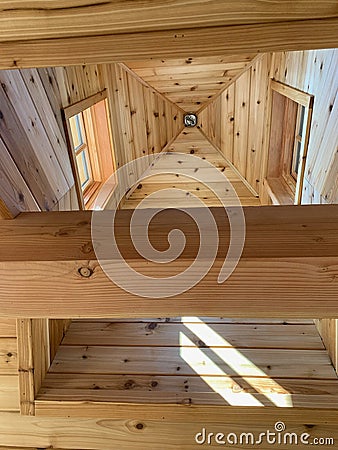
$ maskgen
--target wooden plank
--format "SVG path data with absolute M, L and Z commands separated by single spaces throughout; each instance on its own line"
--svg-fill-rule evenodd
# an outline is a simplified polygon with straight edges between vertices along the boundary
M 247 174 L 247 180 L 257 193 L 264 181 L 261 175 L 262 167 L 264 136 L 264 129 L 267 118 L 266 117 L 267 98 L 269 87 L 269 73 L 271 62 L 271 54 L 265 54 L 251 69 L 251 84 L 250 101 L 248 141 Z
M 338 319 L 322 319 L 316 321 L 316 325 L 323 340 L 324 344 L 327 349 L 328 353 L 335 368 L 338 372 Z
M 312 0 L 307 3 L 306 8 L 301 0 L 284 2 L 276 5 L 262 4 L 258 1 L 241 0 L 240 2 L 233 0 L 229 1 L 225 4 L 221 4 L 216 0 L 210 1 L 207 8 L 202 0 L 194 1 L 190 0 L 182 4 L 177 0 L 169 5 L 159 5 L 150 2 L 134 9 L 131 16 L 129 6 L 110 2 L 103 4 L 95 0 L 90 6 L 81 0 L 73 9 L 61 1 L 56 1 L 52 8 L 42 7 L 43 14 L 37 14 L 37 10 L 31 7 L 21 0 L 14 5 L 8 1 L 3 2 L 3 9 L 1 15 L 2 28 L 0 36 L 1 41 L 66 37 L 89 35 L 122 33 L 173 29 L 177 28 L 245 24 L 252 24 L 266 22 L 280 22 L 321 18 L 335 18 L 337 13 L 334 3 L 326 0 L 319 3 Z
M 176 323 L 184 321 L 186 323 L 196 323 L 201 321 L 202 319 L 204 323 L 232 324 L 271 324 L 296 325 L 314 325 L 314 319 L 283 319 L 269 318 L 265 319 L 249 318 L 251 319 L 240 318 L 206 317 L 191 317 L 177 317 L 155 318 L 144 318 L 114 319 L 115 324 L 119 322 L 128 323 L 148 323 L 152 322 L 157 323 Z M 94 320 L 86 318 L 88 319 L 74 319 L 73 322 L 91 322 Z M 96 318 L 94 322 L 107 322 L 108 319 L 104 318 Z
M 151 57 L 158 58 L 171 56 L 182 57 L 189 55 L 193 57 L 219 55 L 223 56 L 238 53 L 265 52 L 289 50 L 297 50 L 335 47 L 337 43 L 337 37 L 338 20 L 334 18 L 311 20 L 303 20 L 299 20 L 281 22 L 226 26 L 222 24 L 216 27 L 202 28 L 187 28 L 159 31 L 102 35 L 102 29 L 99 36 L 64 38 L 48 39 L 37 39 L 14 42 L 0 43 L 0 69 L 12 68 L 43 67 L 120 62 L 128 60 L 143 60 Z
M 229 389 L 240 394 L 244 392 L 251 395 L 259 394 L 262 401 L 264 394 L 274 393 L 281 396 L 279 404 L 282 405 L 282 396 L 290 396 L 293 407 L 301 406 L 297 401 L 297 397 L 311 408 L 324 407 L 317 405 L 316 400 L 322 398 L 330 399 L 327 406 L 334 409 L 338 390 L 338 384 L 336 379 L 327 380 L 302 378 L 298 379 L 286 378 L 263 378 L 248 377 L 244 379 L 238 376 L 231 377 L 221 376 L 215 376 L 209 384 L 202 377 L 177 375 L 173 376 L 124 374 L 120 375 L 105 375 L 96 373 L 88 374 L 77 374 L 75 379 L 74 374 L 66 374 L 48 373 L 37 398 L 40 405 L 44 401 L 99 401 L 133 403 L 159 403 L 165 399 L 167 403 L 177 404 L 182 403 L 182 399 L 193 396 L 195 400 L 191 404 L 200 404 L 208 399 L 209 405 L 216 404 L 225 404 L 224 399 L 217 389 L 222 388 Z M 265 404 L 267 404 L 268 398 L 267 394 Z M 310 406 L 311 398 L 313 402 Z
M 218 186 L 216 183 L 207 185 L 208 187 L 201 183 L 194 180 L 190 182 L 184 182 L 179 179 L 177 184 L 175 179 L 170 183 L 155 183 L 151 176 L 150 178 L 147 178 L 146 182 L 139 184 L 133 193 L 133 199 L 139 198 L 140 199 L 144 198 L 148 196 L 152 193 L 164 188 L 175 188 L 177 187 L 188 192 L 191 192 L 200 197 L 207 196 L 211 194 L 210 188 L 214 188 Z M 232 181 L 232 185 L 237 194 L 240 198 L 247 197 L 252 197 L 252 193 L 248 189 L 241 181 Z M 226 190 L 224 187 L 224 194 Z
M 199 65 L 199 66 L 203 66 L 207 64 L 225 64 L 241 62 L 249 62 L 257 53 L 249 53 L 249 54 L 221 56 L 211 56 L 195 58 L 165 58 L 148 60 L 138 61 L 140 60 L 132 61 L 128 61 L 127 64 L 131 69 L 136 70 L 141 68 L 166 67 L 170 67 L 172 68 L 185 66 L 188 67 Z M 174 75 L 171 71 L 170 76 Z
M 9 101 L 6 92 L 6 85 L 2 83 L 0 91 L 0 100 L 2 116 L 0 123 L 1 138 L 8 150 L 17 168 L 15 168 L 6 154 L 5 150 L 2 145 L 2 152 L 4 156 L 2 165 L 7 174 L 6 177 L 13 178 L 14 187 L 18 182 L 24 196 L 24 201 L 26 196 L 27 207 L 33 210 L 37 209 L 36 202 L 41 209 L 50 209 L 57 202 L 57 198 L 51 187 L 41 163 L 36 157 L 36 153 L 27 137 L 25 129 L 19 120 L 15 110 Z M 25 181 L 20 183 L 20 176 L 18 176 L 18 170 Z M 25 147 L 25 152 L 21 151 Z M 6 185 L 4 180 L 4 190 Z
M 61 417 L 67 417 L 67 406 L 69 405 L 73 415 L 79 417 L 86 415 L 93 417 L 112 417 L 114 413 L 108 411 L 114 408 L 115 403 L 126 405 L 148 404 L 150 408 L 155 404 L 168 405 L 174 404 L 178 408 L 188 404 L 198 406 L 223 406 L 232 408 L 223 397 L 214 392 L 203 392 L 199 393 L 184 391 L 179 393 L 155 392 L 150 392 L 149 386 L 145 392 L 139 392 L 122 390 L 114 392 L 99 390 L 99 394 L 97 394 L 98 388 L 94 391 L 83 391 L 78 389 L 66 391 L 54 389 L 47 394 L 42 396 L 36 401 L 37 405 L 37 415 L 53 415 Z M 335 394 L 321 395 L 313 396 L 305 394 L 275 394 L 275 402 L 281 404 L 287 404 L 288 400 L 296 408 L 312 409 L 315 405 L 316 408 L 336 410 L 336 390 L 337 382 L 331 383 L 331 389 L 335 390 Z M 252 401 L 256 401 L 267 408 L 271 408 L 269 400 L 264 394 L 258 394 L 254 392 L 250 397 Z M 241 393 L 234 395 L 234 401 L 238 406 L 245 407 L 247 400 L 247 391 L 241 397 Z M 221 382 L 217 385 L 222 385 L 225 393 L 224 380 L 212 380 L 216 383 Z M 261 380 L 249 380 L 254 383 Z M 86 411 L 80 411 L 83 405 Z M 137 379 L 134 381 L 138 383 L 138 377 L 132 377 Z M 175 379 L 177 377 L 166 377 Z
M 97 262 L 91 246 L 90 223 L 92 213 L 83 211 L 58 213 L 23 213 L 11 222 L 0 222 L 1 266 L 1 299 L 1 316 L 23 315 L 28 313 L 35 317 L 125 317 L 139 317 L 139 301 L 142 301 L 142 314 L 146 316 L 209 315 L 236 317 L 333 317 L 337 316 L 337 205 L 310 205 L 285 207 L 243 208 L 246 221 L 247 233 L 244 250 L 239 264 L 229 280 L 222 285 L 216 284 L 216 277 L 223 262 L 223 255 L 226 250 L 229 230 L 224 211 L 212 209 L 218 227 L 220 240 L 218 257 L 208 275 L 191 290 L 167 301 L 155 302 L 151 299 L 141 299 L 123 291 L 108 280 Z M 154 229 L 150 235 L 161 247 L 166 230 L 178 227 L 183 231 L 189 243 L 178 260 L 166 267 L 142 260 L 130 241 L 129 224 L 132 211 L 117 211 L 118 242 L 127 261 L 134 261 L 138 270 L 149 275 L 157 270 L 158 276 L 167 276 L 169 271 L 180 270 L 195 257 L 198 246 L 198 233 L 186 216 L 172 210 L 164 211 L 154 219 Z M 92 268 L 94 275 L 87 278 L 81 277 L 78 270 L 83 266 Z M 110 213 L 105 211 L 96 213 L 104 217 L 109 217 Z
M 39 389 L 50 364 L 50 354 L 48 328 L 48 319 L 17 319 L 18 341 L 19 388 L 20 398 L 20 410 L 22 415 L 35 415 L 35 406 L 34 404 L 35 396 Z
M 253 376 L 259 371 L 263 376 L 278 377 L 307 377 L 310 373 L 313 378 L 337 378 L 326 351 L 320 350 L 250 349 L 240 349 L 241 357 L 237 363 L 235 358 L 238 353 L 232 349 L 226 348 L 216 350 L 211 347 L 201 349 L 197 347 L 186 348 L 154 347 L 143 347 L 141 352 L 138 348 L 120 346 L 116 347 L 92 346 L 61 346 L 54 359 L 50 369 L 51 373 L 91 373 L 96 372 L 104 374 L 142 374 L 175 375 L 179 371 L 180 375 L 211 376 L 218 375 L 220 371 L 226 375 Z M 215 363 L 215 353 L 218 355 Z M 297 364 L 301 360 L 303 364 Z
M 65 118 L 68 119 L 73 116 L 101 101 L 107 98 L 107 91 L 103 90 L 91 96 L 70 105 L 65 108 L 64 109 L 65 114 Z
M 245 179 L 247 176 L 246 168 L 248 149 L 248 125 L 250 105 L 251 72 L 247 70 L 237 81 L 235 87 L 235 104 L 234 127 L 234 139 L 233 162 L 234 165 Z
M 5 91 L 7 99 L 14 109 L 19 121 L 22 126 L 33 151 L 34 158 L 40 162 L 47 177 L 53 193 L 57 199 L 61 198 L 68 190 L 70 186 L 66 179 L 57 156 L 56 151 L 61 149 L 54 148 L 50 141 L 44 125 L 45 117 L 41 118 L 33 100 L 27 88 L 21 73 L 15 70 L 13 71 L 0 71 L 0 79 L 2 87 Z M 63 149 L 63 156 L 65 156 L 65 149 Z M 65 163 L 68 164 L 68 159 Z
M 73 186 L 74 179 L 69 161 L 68 151 L 65 137 L 63 125 L 58 122 L 57 117 L 60 116 L 60 105 L 58 110 L 54 111 L 53 106 L 50 102 L 51 95 L 49 93 L 49 97 L 41 80 L 39 73 L 36 69 L 26 69 L 21 71 L 21 74 L 30 95 L 32 99 L 49 140 L 50 144 L 54 151 L 57 162 L 60 166 L 63 174 L 69 187 Z M 49 81 L 47 89 L 50 89 L 51 84 Z
M 174 347 L 179 345 L 179 333 L 188 331 L 184 324 L 174 323 L 160 323 L 153 322 L 145 323 L 116 323 L 108 322 L 89 322 L 85 323 L 77 322 L 71 323 L 62 345 L 119 346 L 135 346 Z M 251 348 L 278 348 L 313 349 L 325 349 L 314 325 L 287 326 L 283 325 L 213 324 L 209 328 L 224 339 L 222 347 Z M 190 335 L 191 345 L 203 347 L 203 337 L 194 336 Z M 202 324 L 202 329 L 209 327 Z M 198 330 L 201 326 L 194 327 Z
M 5 337 L 16 337 L 16 320 L 11 318 L 4 318 L 0 320 L 0 338 Z
M 307 108 L 313 108 L 313 100 L 314 100 L 313 96 L 282 83 L 278 82 L 274 80 L 271 80 L 271 89 L 299 104 Z
M 1 220 L 6 219 L 4 220 L 12 219 L 18 215 L 19 213 L 20 215 L 20 211 L 14 207 L 11 208 L 11 211 L 8 207 L 5 202 L 1 199 L 0 200 L 0 218 Z
M 1 153 L 0 168 L 1 186 L 0 195 L 8 212 L 12 218 L 23 211 L 39 211 L 39 207 L 29 187 L 26 183 L 17 166 L 14 161 L 1 137 L 0 138 L 0 149 Z
M 276 390 L 275 383 L 266 383 L 260 379 L 249 379 L 248 381 L 254 385 L 257 390 L 262 386 L 263 393 L 258 393 L 247 383 L 249 388 L 245 388 L 245 392 L 241 391 L 237 383 L 238 379 L 234 378 L 231 384 L 222 378 L 210 377 L 209 381 L 214 387 L 223 390 L 224 397 L 210 389 L 208 393 L 206 387 L 200 392 L 195 392 L 190 389 L 182 389 L 193 386 L 195 381 L 205 381 L 195 377 L 181 377 L 186 383 L 181 380 L 181 385 L 176 384 L 178 377 L 168 377 L 154 376 L 142 389 L 140 379 L 147 377 L 141 376 L 130 376 L 124 380 L 125 386 L 136 386 L 130 388 L 111 390 L 99 388 L 102 375 L 97 378 L 93 377 L 92 381 L 97 389 L 43 389 L 44 394 L 40 395 L 37 400 L 37 415 L 44 415 L 67 416 L 67 409 L 68 403 L 73 415 L 83 416 L 102 417 L 97 414 L 112 417 L 113 412 L 109 412 L 109 407 L 114 411 L 114 404 L 118 403 L 127 406 L 145 404 L 152 408 L 155 404 L 168 405 L 174 405 L 179 408 L 186 404 L 197 406 L 223 406 L 233 408 L 233 405 L 229 405 L 225 398 L 227 394 L 231 397 L 231 389 L 240 391 L 232 397 L 233 404 L 243 407 L 247 406 L 248 398 L 269 409 L 274 405 L 269 398 L 268 388 Z M 317 384 L 307 380 L 277 380 L 282 385 L 293 386 L 293 381 L 300 383 L 296 387 L 297 393 L 274 393 L 274 402 L 278 405 L 292 404 L 293 408 L 313 409 L 314 407 L 329 410 L 336 410 L 337 390 L 337 380 L 328 381 L 316 380 Z M 151 389 L 151 384 L 161 383 L 161 379 L 173 381 L 176 392 Z M 315 393 L 316 389 L 320 394 L 311 395 L 311 388 Z M 87 411 L 80 411 L 82 404 Z M 301 387 L 303 383 L 303 393 Z M 112 379 L 111 384 L 115 383 Z
M 59 346 L 62 341 L 71 322 L 70 320 L 56 319 L 50 319 L 48 323 L 49 338 L 50 346 L 50 360 L 53 360 Z
M 0 411 L 19 411 L 19 397 L 18 393 L 19 389 L 18 382 L 18 375 L 0 375 Z
M 256 408 L 252 409 L 240 407 L 235 408 L 221 407 L 217 409 L 213 407 L 166 406 L 162 405 L 149 408 L 145 406 L 134 406 L 132 416 L 137 418 L 130 421 L 131 406 L 117 405 L 113 407 L 109 403 L 108 407 L 100 406 L 102 411 L 97 411 L 101 418 L 89 418 L 86 410 L 87 416 L 82 418 L 41 417 L 37 418 L 24 417 L 11 413 L 1 413 L 0 430 L 1 442 L 3 446 L 47 448 L 51 446 L 65 449 L 112 450 L 112 440 L 118 449 L 127 450 L 132 447 L 144 450 L 150 447 L 155 448 L 184 448 L 188 450 L 196 449 L 195 435 L 201 432 L 204 426 L 208 432 L 218 433 L 221 429 L 225 435 L 231 432 L 240 435 L 244 430 L 248 429 L 258 437 L 262 430 L 271 429 L 277 421 L 284 421 L 296 434 L 309 433 L 312 437 L 320 436 L 337 438 L 337 416 L 335 411 L 327 411 L 320 409 L 313 411 L 297 408 L 290 410 L 275 408 Z M 116 415 L 120 414 L 120 418 L 102 420 L 102 417 L 107 417 L 109 407 L 110 415 Z M 294 449 L 294 444 L 285 444 L 284 449 L 289 450 Z M 69 412 L 72 416 L 71 404 L 60 405 L 69 408 Z M 308 425 L 315 424 L 315 432 Z M 76 404 L 74 414 L 80 410 Z M 60 413 L 65 413 L 63 408 Z M 84 411 L 86 405 L 82 405 Z
M 17 346 L 17 342 L 16 338 L 0 338 L 0 374 L 5 375 L 12 375 L 17 374 L 17 368 L 18 364 L 17 357 L 18 353 Z
M 220 148 L 222 152 L 229 161 L 233 163 L 234 133 L 234 125 L 235 103 L 235 84 L 232 84 L 221 96 L 220 100 L 222 109 L 222 116 L 217 120 L 221 120 L 221 143 Z
M 32 323 L 30 319 L 22 319 L 17 321 L 18 345 L 18 352 L 19 358 L 18 362 L 19 382 L 20 408 L 21 415 L 34 415 L 35 413 L 34 401 L 35 397 L 34 384 L 34 367 L 32 345 Z

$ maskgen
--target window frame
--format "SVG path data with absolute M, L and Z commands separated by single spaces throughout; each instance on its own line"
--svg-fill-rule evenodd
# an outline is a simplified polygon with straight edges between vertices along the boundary
M 93 111 L 96 105 L 103 101 L 105 102 L 105 114 L 107 121 L 107 133 L 109 137 L 109 143 L 111 154 L 111 173 L 114 173 L 116 167 L 114 153 L 114 148 L 111 129 L 110 118 L 108 103 L 107 91 L 106 89 L 71 105 L 63 109 L 63 116 L 70 159 L 73 172 L 80 209 L 89 209 L 93 205 L 101 187 L 108 178 L 106 171 L 102 166 L 102 161 L 101 150 L 97 138 L 97 129 L 95 113 Z M 74 147 L 70 122 L 71 117 L 80 115 L 84 141 L 78 149 Z M 82 187 L 79 170 L 76 157 L 83 152 L 87 152 L 85 154 L 89 179 Z M 101 205 L 103 209 L 104 204 Z
M 284 97 L 284 104 L 282 126 L 283 131 L 280 149 L 280 155 L 271 155 L 271 152 L 278 151 L 272 143 L 274 132 L 273 128 L 274 102 L 271 102 L 271 113 L 268 164 L 273 160 L 275 165 L 272 177 L 268 169 L 265 184 L 270 197 L 274 204 L 301 204 L 303 184 L 308 148 L 314 99 L 314 96 L 272 79 L 270 82 L 270 91 L 273 98 L 274 91 Z M 293 109 L 291 115 L 295 113 L 295 121 L 290 125 L 294 129 L 292 133 L 285 128 L 285 115 L 288 115 L 287 107 Z M 298 142 L 300 142 L 298 173 L 295 172 L 295 162 L 297 155 L 297 150 Z M 304 112 L 302 134 L 300 136 L 300 131 L 301 111 L 304 106 Z M 280 114 L 279 121 L 281 118 L 281 111 Z

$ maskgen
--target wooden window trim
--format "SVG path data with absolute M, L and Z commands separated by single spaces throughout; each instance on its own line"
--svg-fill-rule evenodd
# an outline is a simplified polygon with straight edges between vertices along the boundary
M 105 89 L 93 95 L 75 103 L 66 107 L 63 109 L 65 116 L 67 120 L 71 117 L 83 111 L 84 110 L 89 108 L 95 104 L 103 100 L 107 99 L 107 90 Z
M 271 89 L 290 99 L 306 108 L 310 108 L 313 109 L 314 96 L 299 90 L 298 89 L 272 79 L 270 83 Z
M 85 99 L 75 103 L 63 109 L 63 116 L 67 133 L 67 141 L 69 149 L 69 153 L 75 181 L 78 200 L 79 201 L 80 209 L 84 209 L 92 207 L 95 201 L 97 195 L 103 185 L 107 179 L 107 172 L 105 165 L 102 161 L 102 156 L 97 146 L 97 142 L 98 130 L 96 120 L 92 108 L 100 102 L 105 101 L 105 110 L 107 121 L 107 127 L 112 154 L 111 157 L 112 167 L 113 171 L 115 167 L 115 161 L 113 149 L 113 141 L 112 139 L 109 109 L 107 105 L 107 91 L 106 89 Z M 80 113 L 83 121 L 86 143 L 74 152 L 69 121 L 70 118 Z M 81 185 L 79 171 L 75 156 L 83 151 L 84 147 L 87 149 L 90 162 L 89 173 L 90 171 L 91 182 L 83 189 Z M 106 201 L 104 198 L 103 202 L 105 205 Z
M 291 160 L 285 157 L 290 155 L 281 155 L 281 168 L 279 174 L 271 177 L 268 174 L 264 184 L 270 197 L 274 204 L 290 204 L 290 199 L 295 204 L 300 204 L 302 195 L 303 184 L 310 132 L 314 99 L 313 95 L 301 91 L 272 79 L 270 83 L 271 92 L 276 92 L 298 104 L 298 109 L 296 121 L 296 128 L 299 124 L 299 112 L 300 106 L 304 106 L 305 110 L 303 126 L 304 133 L 301 140 L 300 161 L 298 173 L 296 181 L 292 172 L 294 153 L 296 146 L 296 141 L 297 137 L 295 134 L 291 152 Z M 285 145 L 285 137 L 283 134 L 283 138 L 282 149 Z M 286 165 L 290 168 L 286 170 Z M 276 188 L 276 192 L 272 191 Z M 280 178 L 279 182 L 276 180 Z

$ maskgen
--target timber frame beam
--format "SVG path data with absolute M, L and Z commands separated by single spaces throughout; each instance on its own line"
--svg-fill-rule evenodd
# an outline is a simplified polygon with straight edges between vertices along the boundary
M 313 318 L 338 317 L 338 205 L 307 205 L 309 206 L 243 207 L 246 223 L 246 239 L 243 253 L 238 265 L 228 280 L 222 284 L 218 284 L 217 277 L 227 251 L 230 230 L 224 209 L 220 208 L 211 209 L 217 224 L 220 242 L 215 262 L 206 277 L 190 290 L 168 299 L 142 298 L 124 291 L 107 278 L 96 258 L 92 247 L 91 224 L 91 211 L 23 213 L 11 221 L 0 221 L 0 317 L 62 318 L 91 317 L 127 318 L 140 316 L 140 311 L 144 317 L 172 317 L 186 315 L 200 316 Z M 146 262 L 135 250 L 130 239 L 129 228 L 132 210 L 119 210 L 116 215 L 116 234 L 121 252 L 127 262 L 132 263 L 135 270 L 152 275 L 154 271 L 165 278 L 171 269 L 180 271 L 193 260 L 198 249 L 198 231 L 187 214 L 174 210 L 164 210 L 153 219 L 154 224 L 150 231 L 149 237 L 154 246 L 160 250 L 166 249 L 168 232 L 175 228 L 181 229 L 186 237 L 186 248 L 178 259 L 166 265 Z M 109 211 L 95 212 L 109 218 Z M 231 208 L 231 214 L 236 214 L 236 208 Z
M 60 66 L 104 63 L 121 62 L 129 60 L 141 60 L 149 58 L 191 57 L 219 55 L 223 56 L 243 53 L 264 52 L 293 51 L 337 47 L 338 17 L 319 16 L 315 20 L 276 21 L 269 23 L 254 23 L 222 25 L 212 27 L 191 25 L 187 28 L 169 29 L 163 29 L 159 20 L 158 27 L 146 32 L 128 32 L 113 34 L 44 38 L 48 33 L 42 33 L 39 38 L 29 39 L 20 35 L 19 40 L 8 40 L 0 35 L 0 69 Z M 226 2 L 217 2 L 226 6 Z M 130 10 L 126 13 L 130 18 Z M 174 11 L 176 7 L 171 4 Z M 12 25 L 16 26 L 14 19 Z M 176 18 L 180 15 L 176 12 Z M 303 12 L 307 11 L 308 5 Z M 16 32 L 13 28 L 14 37 Z

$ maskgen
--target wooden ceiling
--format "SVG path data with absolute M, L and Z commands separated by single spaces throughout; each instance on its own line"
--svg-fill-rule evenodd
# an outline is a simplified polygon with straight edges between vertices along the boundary
M 223 90 L 243 73 L 256 55 L 256 53 L 249 53 L 247 54 L 221 57 L 217 56 L 192 58 L 192 57 L 177 59 L 151 59 L 140 61 L 129 61 L 125 64 L 142 79 L 186 112 L 196 112 L 203 108 L 205 104 L 209 102 L 222 90 Z

